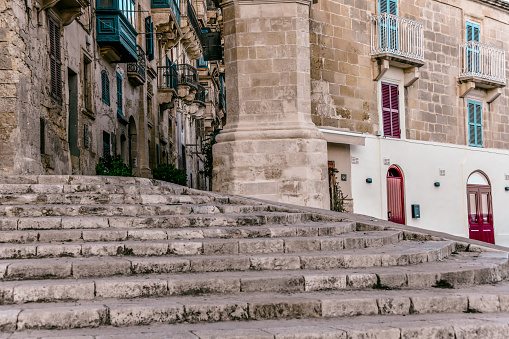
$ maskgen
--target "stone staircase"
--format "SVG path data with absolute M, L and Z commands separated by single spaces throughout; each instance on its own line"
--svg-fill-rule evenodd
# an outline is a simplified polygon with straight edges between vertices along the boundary
M 340 214 L 194 190 L 177 185 L 140 178 L 65 176 L 0 176 L 0 338 L 248 338 L 252 339 L 313 338 L 509 338 L 509 303 L 508 256 L 506 252 L 456 238 L 451 240 L 389 224 L 382 226 Z

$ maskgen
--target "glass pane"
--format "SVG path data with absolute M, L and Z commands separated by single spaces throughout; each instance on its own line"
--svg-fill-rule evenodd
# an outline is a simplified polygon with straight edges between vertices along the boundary
M 109 8 L 113 7 L 113 0 L 102 0 L 98 1 L 98 8 Z
M 469 209 L 470 217 L 470 221 L 474 223 L 477 223 L 477 215 L 476 198 L 476 194 L 472 193 L 470 194 L 469 195 L 469 205 L 470 203 Z
M 489 222 L 489 218 L 488 199 L 489 197 L 487 193 L 483 193 L 482 195 L 481 193 L 481 216 L 483 223 L 487 223 Z

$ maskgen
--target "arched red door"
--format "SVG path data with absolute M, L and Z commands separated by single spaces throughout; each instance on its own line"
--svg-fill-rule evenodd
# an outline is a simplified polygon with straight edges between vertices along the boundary
M 404 192 L 403 177 L 401 171 L 398 167 L 393 165 L 389 169 L 387 173 L 387 194 L 388 216 L 388 220 L 396 223 L 405 224 Z
M 469 220 L 469 238 L 494 244 L 494 232 L 493 219 L 492 204 L 491 187 L 487 178 L 483 173 L 476 171 L 470 175 L 467 184 L 468 222 Z

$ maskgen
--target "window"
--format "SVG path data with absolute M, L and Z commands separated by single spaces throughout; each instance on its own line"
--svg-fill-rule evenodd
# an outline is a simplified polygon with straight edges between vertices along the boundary
M 110 105 L 110 89 L 109 78 L 107 72 L 103 70 L 101 73 L 102 94 L 102 101 L 108 105 Z
M 87 150 L 90 146 L 89 131 L 89 126 L 86 124 L 84 124 L 84 146 Z
M 397 0 L 380 0 L 380 13 L 388 13 L 393 15 L 397 15 Z
M 117 78 L 117 112 L 121 115 L 123 115 L 123 109 L 122 111 L 123 106 L 122 101 L 122 76 L 117 72 L 116 76 Z
M 135 22 L 135 0 L 118 0 L 119 6 L 119 8 L 121 12 L 124 16 L 131 24 L 134 28 L 136 27 Z
M 147 60 L 151 62 L 154 58 L 154 47 L 153 28 L 153 24 L 150 16 L 145 19 L 146 44 L 146 52 Z
M 41 154 L 45 154 L 45 120 L 42 118 L 40 118 L 40 152 Z
M 50 46 L 49 50 L 50 58 L 51 88 L 51 96 L 57 100 L 61 100 L 62 96 L 61 62 L 60 37 L 60 24 L 56 21 L 50 16 L 48 16 L 49 35 L 50 41 Z
M 482 104 L 483 103 L 469 100 L 468 103 L 468 112 L 469 144 L 470 146 L 483 147 L 482 128 Z
M 382 112 L 383 122 L 384 136 L 388 136 L 396 138 L 400 138 L 401 130 L 400 132 L 399 111 L 399 93 L 398 86 L 393 84 L 381 83 L 382 97 Z
M 197 68 L 208 68 L 208 61 L 205 61 L 203 55 L 201 58 L 196 61 Z
M 85 108 L 90 111 L 91 111 L 92 107 L 91 80 L 91 62 L 88 58 L 84 57 L 83 74 L 83 84 L 84 102 Z
M 111 155 L 110 148 L 110 134 L 104 131 L 103 132 L 103 157 L 106 157 Z
M 466 38 L 467 42 L 473 41 L 473 43 L 467 44 L 467 72 L 480 72 L 480 46 L 474 42 L 480 41 L 480 26 L 470 22 L 466 22 Z
M 396 17 L 386 16 L 381 18 L 380 35 L 380 44 L 382 48 L 396 50 L 398 49 L 398 21 Z M 396 16 L 397 14 L 397 0 L 380 0 L 380 13 L 387 13 Z

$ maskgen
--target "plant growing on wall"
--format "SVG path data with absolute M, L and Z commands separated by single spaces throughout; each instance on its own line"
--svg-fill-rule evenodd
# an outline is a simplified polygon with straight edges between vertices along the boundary
M 212 177 L 213 163 L 213 157 L 212 148 L 213 146 L 216 142 L 216 137 L 218 133 L 219 135 L 219 131 L 213 131 L 210 138 L 202 147 L 202 152 L 204 156 L 204 170 L 205 176 L 209 178 L 210 181 Z
M 132 167 L 124 163 L 120 155 L 116 155 L 112 156 L 100 157 L 99 162 L 96 166 L 96 175 L 114 176 L 133 177 L 132 171 Z
M 153 170 L 153 175 L 154 179 L 161 180 L 181 185 L 186 186 L 187 184 L 187 175 L 185 171 L 177 168 L 172 164 L 161 164 Z
M 347 195 L 345 196 L 342 191 L 341 188 L 338 183 L 335 183 L 334 188 L 333 199 L 333 203 L 332 210 L 339 212 L 346 212 L 346 204 L 345 200 L 346 200 L 348 196 Z

